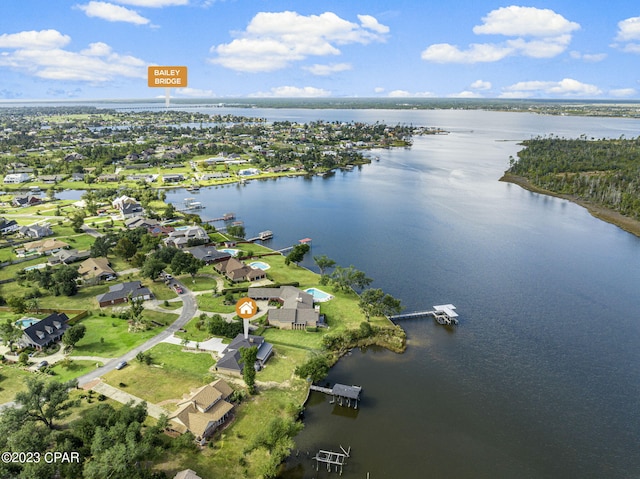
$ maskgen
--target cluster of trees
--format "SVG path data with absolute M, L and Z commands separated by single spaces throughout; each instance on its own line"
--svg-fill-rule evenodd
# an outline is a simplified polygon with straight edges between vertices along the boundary
M 78 290 L 78 286 L 76 280 L 79 276 L 77 268 L 71 265 L 63 265 L 54 268 L 47 266 L 41 269 L 35 269 L 27 271 L 22 270 L 16 274 L 16 279 L 21 285 L 26 281 L 31 281 L 35 282 L 40 286 L 56 296 L 64 295 L 67 296 L 72 296 L 76 294 Z
M 527 178 L 532 184 L 555 193 L 573 195 L 596 204 L 619 212 L 632 218 L 640 219 L 640 177 L 637 173 L 640 169 L 640 137 L 633 139 L 587 139 L 584 135 L 577 139 L 567 139 L 554 136 L 546 137 L 537 137 L 522 143 L 527 147 L 520 151 L 517 159 L 510 158 L 509 173 Z
M 192 255 L 174 247 L 166 247 L 160 249 L 145 257 L 141 267 L 140 274 L 145 277 L 155 280 L 166 267 L 170 266 L 173 274 L 178 275 L 185 273 L 189 274 L 193 277 L 197 272 L 201 268 L 206 264 L 203 261 L 196 258 Z
M 199 326 L 205 328 L 207 332 L 213 335 L 226 337 L 229 338 L 235 338 L 239 333 L 243 332 L 243 324 L 239 321 L 227 322 L 220 314 L 215 314 L 211 317 L 204 313 L 202 313 L 199 318 Z
M 5 409 L 0 417 L 0 450 L 12 452 L 36 451 L 42 456 L 40 462 L 0 462 L 0 476 L 35 479 L 48 479 L 54 477 L 65 479 L 103 479 L 109 477 L 124 477 L 134 479 L 159 479 L 167 477 L 163 473 L 153 472 L 150 468 L 150 461 L 162 454 L 161 432 L 166 425 L 166 419 L 162 419 L 155 427 L 143 427 L 147 414 L 145 402 L 137 405 L 128 404 L 118 409 L 106 404 L 100 404 L 90 409 L 70 427 L 62 422 L 80 402 L 70 398 L 69 390 L 76 386 L 75 381 L 64 383 L 33 378 L 26 378 L 27 390 L 16 394 L 16 406 Z M 44 454 L 48 452 L 78 453 L 79 461 L 61 462 L 44 461 Z
M 300 365 L 295 368 L 295 374 L 304 379 L 310 378 L 313 383 L 320 381 L 328 375 L 332 362 L 331 357 L 326 354 L 314 354 L 308 361 Z
M 307 244 L 297 244 L 293 248 L 285 258 L 285 264 L 288 265 L 292 262 L 297 264 L 303 260 L 305 254 L 310 250 L 310 246 Z

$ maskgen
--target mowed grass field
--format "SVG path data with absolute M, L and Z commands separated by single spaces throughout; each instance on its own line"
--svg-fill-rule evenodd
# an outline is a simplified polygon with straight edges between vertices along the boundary
M 138 397 L 155 404 L 168 400 L 180 400 L 184 394 L 188 394 L 194 389 L 213 381 L 213 376 L 209 370 L 216 363 L 209 352 L 195 353 L 182 351 L 182 346 L 165 343 L 162 343 L 149 350 L 152 360 L 152 365 L 146 365 L 134 360 L 125 368 L 108 373 L 103 377 L 108 383 Z M 172 410 L 173 408 L 170 404 L 167 409 Z M 122 382 L 126 387 L 118 386 Z

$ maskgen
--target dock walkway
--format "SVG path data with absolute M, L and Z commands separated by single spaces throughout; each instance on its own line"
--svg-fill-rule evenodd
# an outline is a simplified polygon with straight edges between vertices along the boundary
M 454 310 L 457 308 L 452 304 L 443 305 L 433 306 L 434 310 L 422 311 L 418 311 L 390 316 L 387 318 L 393 321 L 430 316 L 434 317 L 439 324 L 448 325 L 458 325 L 458 315 Z

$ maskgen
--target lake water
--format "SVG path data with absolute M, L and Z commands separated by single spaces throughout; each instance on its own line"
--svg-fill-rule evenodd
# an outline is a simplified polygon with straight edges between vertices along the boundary
M 443 328 L 430 319 L 404 321 L 409 347 L 403 356 L 373 348 L 342 359 L 326 381 L 363 386 L 363 401 L 357 412 L 333 406 L 322 394 L 313 393 L 306 412 L 305 428 L 296 439 L 298 449 L 287 462 L 286 478 L 328 477 L 326 470 L 316 471 L 306 452 L 352 446 L 343 478 L 422 478 L 426 477 L 609 478 L 640 477 L 640 239 L 590 216 L 586 210 L 566 201 L 534 194 L 498 180 L 519 148 L 516 141 L 550 133 L 568 137 L 636 137 L 640 131 L 638 120 L 559 117 L 476 111 L 405 111 L 255 110 L 250 113 L 271 119 L 380 121 L 442 127 L 451 131 L 450 135 L 418 137 L 411 149 L 375 151 L 381 161 L 332 176 L 273 180 L 201 190 L 198 199 L 206 205 L 203 217 L 214 217 L 233 210 L 245 222 L 249 237 L 265 229 L 274 231 L 271 247 L 286 247 L 305 237 L 312 237 L 312 255 L 326 254 L 343 266 L 354 265 L 375 279 L 374 285 L 402 299 L 408 311 L 430 308 L 434 304 L 455 303 L 461 322 L 456 329 Z M 167 198 L 180 203 L 186 192 L 174 190 Z

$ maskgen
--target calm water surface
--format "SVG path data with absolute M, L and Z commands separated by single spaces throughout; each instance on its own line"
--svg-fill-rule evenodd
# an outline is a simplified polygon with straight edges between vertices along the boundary
M 372 348 L 345 358 L 333 369 L 327 381 L 363 386 L 363 403 L 357 413 L 332 406 L 324 396 L 312 393 L 302 433 L 295 439 L 300 452 L 288 459 L 286 478 L 330 477 L 325 470 L 316 471 L 306 452 L 352 446 L 352 455 L 342 477 L 352 478 L 422 478 L 426 477 L 621 478 L 640 477 L 640 239 L 593 218 L 584 209 L 565 201 L 529 193 L 516 186 L 497 181 L 519 148 L 515 140 L 552 133 L 562 136 L 631 137 L 640 133 L 639 120 L 557 117 L 474 111 L 412 111 L 252 110 L 246 113 L 271 119 L 405 122 L 447 128 L 452 134 L 416 138 L 413 148 L 377 151 L 380 161 L 327 178 L 295 178 L 200 190 L 198 199 L 207 205 L 202 217 L 215 217 L 232 210 L 245 222 L 249 236 L 269 228 L 276 234 L 269 246 L 285 247 L 304 237 L 313 237 L 312 255 L 326 254 L 345 267 L 351 263 L 375 279 L 374 285 L 402 299 L 408 311 L 450 302 L 456 305 L 462 321 L 456 330 L 444 328 L 427 319 L 403 322 L 410 344 L 403 356 Z M 190 193 L 180 190 L 169 193 L 168 200 L 180 204 Z

